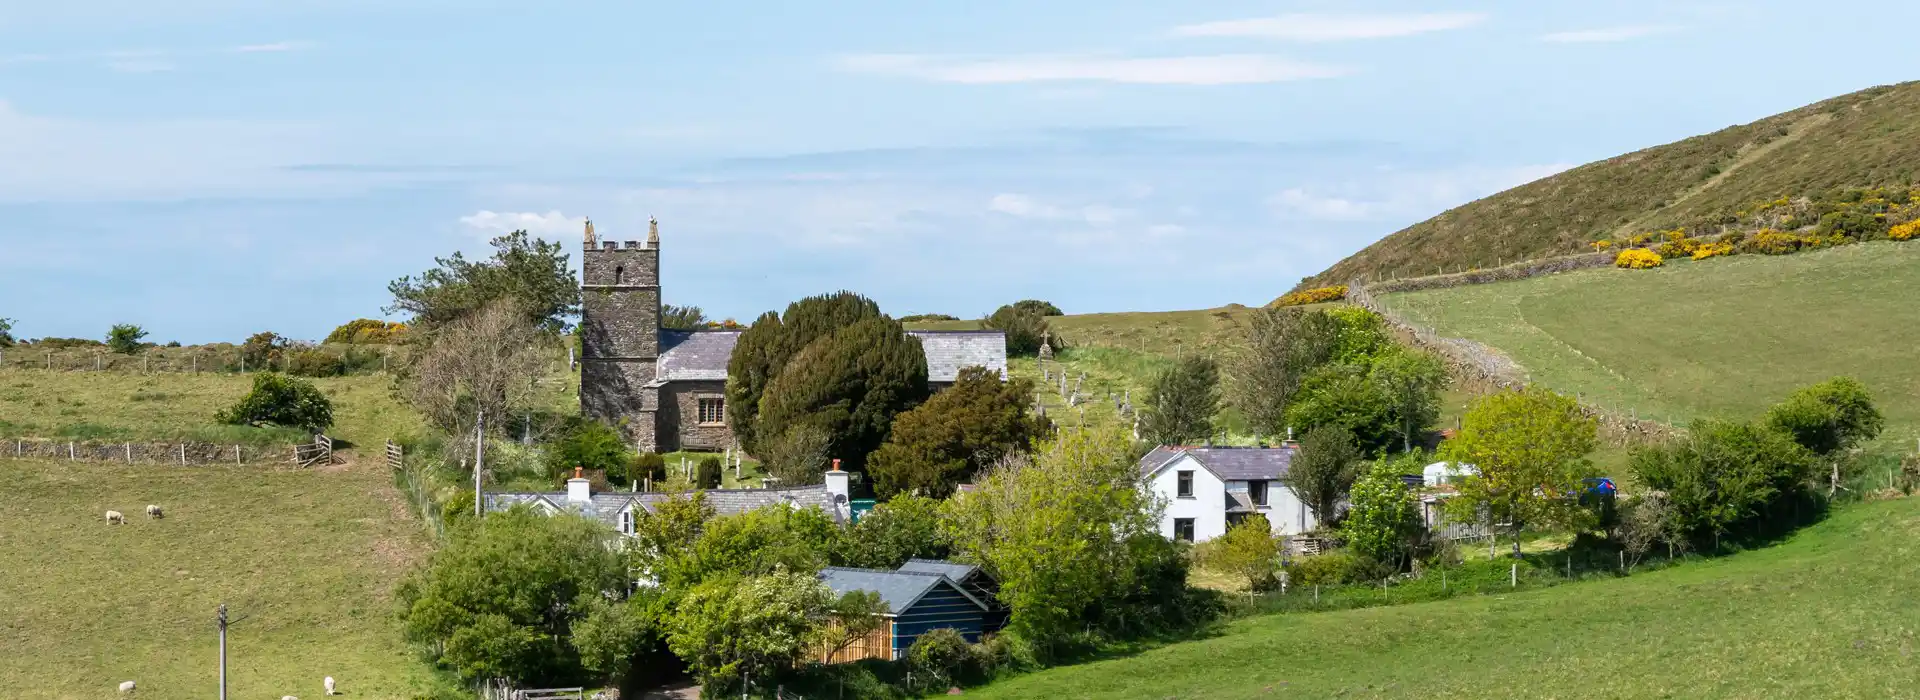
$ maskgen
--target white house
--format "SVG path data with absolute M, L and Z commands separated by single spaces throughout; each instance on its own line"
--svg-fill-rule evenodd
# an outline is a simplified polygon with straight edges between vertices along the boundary
M 1224 534 L 1229 525 L 1253 514 L 1265 516 L 1276 535 L 1294 535 L 1312 530 L 1318 522 L 1300 498 L 1278 480 L 1286 473 L 1297 447 L 1266 448 L 1244 447 L 1157 447 L 1140 461 L 1140 471 L 1152 490 L 1167 502 L 1160 529 L 1166 537 L 1193 542 L 1205 541 Z

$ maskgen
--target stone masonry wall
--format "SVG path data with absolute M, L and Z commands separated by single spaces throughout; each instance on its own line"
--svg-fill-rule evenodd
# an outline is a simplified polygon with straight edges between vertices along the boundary
M 665 452 L 683 450 L 724 450 L 733 443 L 734 437 L 730 428 L 724 422 L 717 424 L 699 424 L 698 419 L 698 399 L 702 397 L 724 397 L 725 381 L 700 381 L 696 382 L 674 382 L 661 390 L 661 408 L 658 415 L 661 443 L 658 451 Z
M 253 446 L 196 442 L 126 442 L 70 441 L 42 439 L 8 439 L 0 442 L 0 458 L 70 461 L 113 462 L 169 465 L 230 465 L 292 462 L 294 446 Z
M 659 350 L 659 318 L 661 298 L 658 248 L 628 241 L 604 243 L 583 249 L 582 272 L 581 367 L 581 413 L 620 427 L 630 442 L 645 451 L 657 448 L 657 392 L 645 386 L 654 380 Z

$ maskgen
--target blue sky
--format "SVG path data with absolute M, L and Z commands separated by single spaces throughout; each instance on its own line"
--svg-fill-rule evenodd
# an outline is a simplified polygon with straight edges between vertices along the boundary
M 512 3 L 489 0 L 66 0 L 54 4 L 0 0 L 0 317 L 17 318 L 16 335 L 101 337 L 112 323 L 141 323 L 156 340 L 231 341 L 262 329 L 310 339 L 353 317 L 380 316 L 387 282 L 454 250 L 484 251 L 486 238 L 514 227 L 573 244 L 587 215 L 604 238 L 643 238 L 649 214 L 662 221 L 665 299 L 744 319 L 804 295 L 848 288 L 873 296 L 890 312 L 977 316 L 1018 297 L 1046 297 L 1070 312 L 1177 309 L 1262 303 L 1370 241 L 1445 209 L 1573 165 L 1747 121 L 1850 90 L 1920 77 L 1911 35 L 1920 7 L 1900 2 L 1645 1 L 1573 2 L 900 2 Z

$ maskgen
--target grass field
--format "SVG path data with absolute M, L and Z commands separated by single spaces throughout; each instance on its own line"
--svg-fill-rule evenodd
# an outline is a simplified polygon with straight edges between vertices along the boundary
M 1572 584 L 1536 591 L 1381 608 L 1268 616 L 1236 621 L 1215 637 L 1020 677 L 967 693 L 978 698 L 1079 697 L 1169 699 L 1296 697 L 1546 698 L 1763 697 L 1881 698 L 1920 696 L 1920 638 L 1920 598 L 1911 594 L 1911 581 L 1920 574 L 1920 500 L 1908 499 L 1853 506 L 1776 547 L 1614 580 Z
M 229 632 L 230 680 L 233 698 L 319 697 L 323 676 L 335 676 L 348 698 L 406 698 L 432 677 L 403 647 L 391 602 L 392 587 L 405 566 L 426 551 L 425 535 L 409 518 L 383 467 L 377 465 L 312 471 L 227 467 L 172 468 L 142 465 L 0 461 L 0 606 L 0 697 L 57 700 L 111 698 L 119 681 L 136 680 L 144 700 L 214 697 L 218 683 L 214 608 L 224 601 L 237 621 Z M 110 527 L 101 518 L 107 508 L 127 513 L 130 524 Z M 152 522 L 141 515 L 148 502 L 165 506 L 166 518 Z
M 1866 383 L 1889 421 L 1882 443 L 1910 447 L 1920 432 L 1920 307 L 1920 244 L 1870 243 L 1784 257 L 1742 256 L 1676 264 L 1650 271 L 1598 269 L 1519 281 L 1385 296 L 1381 301 L 1445 335 L 1467 337 L 1503 350 L 1524 366 L 1534 381 L 1619 411 L 1676 423 L 1704 416 L 1746 419 L 1757 415 L 1798 387 L 1837 375 L 1851 375 Z
M 1253 308 L 1236 305 L 1213 309 L 1161 312 L 1100 313 L 1050 317 L 1046 320 L 1053 332 L 1064 339 L 1070 348 L 1114 348 L 1171 357 L 1195 353 L 1214 355 L 1223 347 L 1241 342 Z M 977 320 L 907 324 L 910 329 L 941 330 L 970 330 L 982 327 Z

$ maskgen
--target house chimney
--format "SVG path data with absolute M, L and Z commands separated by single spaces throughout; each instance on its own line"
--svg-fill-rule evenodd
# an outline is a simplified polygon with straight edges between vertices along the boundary
M 825 473 L 825 485 L 835 514 L 843 521 L 850 521 L 851 510 L 850 493 L 850 473 L 840 469 L 841 459 L 832 459 L 831 469 Z
M 583 475 L 583 468 L 576 466 L 574 476 L 566 482 L 567 490 L 567 502 L 572 503 L 588 503 L 591 499 L 591 484 Z

